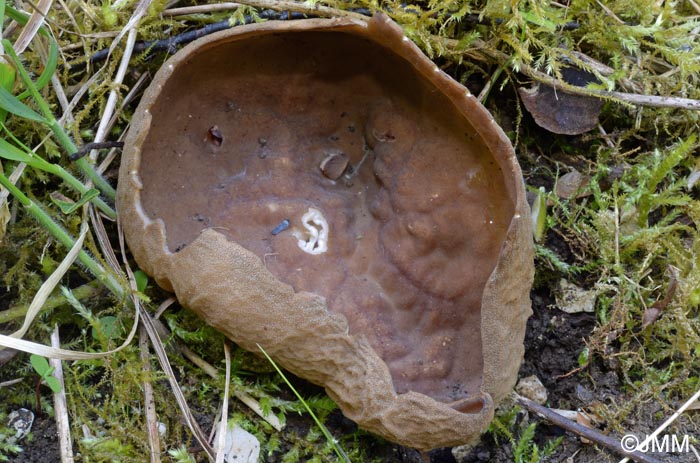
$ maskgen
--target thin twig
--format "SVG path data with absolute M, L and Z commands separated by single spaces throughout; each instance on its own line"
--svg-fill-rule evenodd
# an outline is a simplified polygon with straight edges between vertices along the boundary
M 59 445 L 62 463 L 73 463 L 74 459 L 72 449 L 72 443 L 69 417 L 67 409 L 64 380 L 61 360 L 50 358 L 49 363 L 54 369 L 53 375 L 59 381 L 61 388 L 59 392 L 54 392 L 54 409 L 57 428 L 57 433 L 59 437 Z M 60 338 L 58 326 L 56 324 L 50 338 L 52 347 L 56 348 L 60 348 Z
M 662 463 L 657 459 L 638 451 L 629 453 L 624 450 L 619 439 L 615 439 L 605 435 L 593 429 L 586 427 L 566 418 L 546 407 L 542 406 L 523 397 L 518 396 L 516 400 L 521 406 L 531 412 L 564 429 L 612 451 L 620 455 L 626 455 L 631 458 L 640 463 Z
M 145 327 L 141 326 L 139 334 L 139 341 L 140 357 L 145 375 L 143 382 L 143 387 L 145 410 L 145 415 L 147 427 L 150 452 L 150 459 L 151 463 L 161 463 L 160 456 L 161 452 L 158 428 L 153 389 L 150 376 L 151 367 L 150 362 L 149 341 L 148 334 Z
M 184 45 L 197 39 L 241 24 L 241 23 L 232 24 L 228 19 L 214 23 L 209 24 L 202 28 L 182 33 L 166 39 L 139 42 L 134 45 L 134 53 L 144 52 L 165 51 L 169 53 L 175 53 L 179 45 Z M 270 10 L 259 12 L 259 17 L 263 19 L 274 20 L 301 19 L 305 16 L 300 13 L 293 13 L 290 15 L 285 12 L 278 12 Z M 93 62 L 98 62 L 106 59 L 109 54 L 109 49 L 103 49 L 93 54 L 88 61 Z M 243 24 L 249 24 L 254 22 L 253 16 L 248 15 L 243 18 Z M 79 66 L 78 62 L 73 66 Z
M 596 3 L 611 17 L 616 20 L 619 24 L 624 25 L 625 25 L 625 22 L 618 17 L 615 13 L 602 3 L 598 0 L 596 0 Z
M 0 382 L 0 388 L 4 387 L 8 387 L 17 384 L 25 382 L 26 378 L 16 378 L 16 379 Z
M 97 150 L 113 148 L 123 148 L 124 143 L 120 141 L 103 141 L 101 142 L 91 142 L 84 145 L 77 151 L 69 156 L 70 160 L 74 161 L 79 159 L 83 157 L 93 150 Z
M 569 94 L 609 99 L 637 106 L 644 106 L 662 108 L 671 108 L 691 110 L 700 110 L 700 100 L 676 97 L 648 95 L 631 93 L 590 89 L 576 86 L 555 78 L 543 72 L 537 70 L 522 62 L 519 68 L 521 73 L 539 82 Z M 506 53 L 486 47 L 485 41 L 475 40 L 474 44 L 478 51 L 503 65 L 507 65 L 511 57 Z M 436 36 L 431 36 L 436 40 L 441 41 L 447 46 L 453 49 L 458 46 L 458 41 L 454 39 L 448 39 Z

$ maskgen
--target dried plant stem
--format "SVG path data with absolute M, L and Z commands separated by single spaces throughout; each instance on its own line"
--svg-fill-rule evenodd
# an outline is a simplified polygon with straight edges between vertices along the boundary
M 59 445 L 62 463 L 73 463 L 74 459 L 72 449 L 72 443 L 69 418 L 67 407 L 62 367 L 62 360 L 50 358 L 49 363 L 54 369 L 53 374 L 59 382 L 61 386 L 60 392 L 54 392 L 54 408 L 57 427 L 57 431 L 59 438 Z M 55 348 L 60 348 L 60 336 L 57 324 L 51 335 L 51 345 Z
M 214 451 L 208 443 L 206 438 L 188 406 L 186 399 L 176 379 L 161 340 L 154 325 L 150 315 L 141 305 L 138 299 L 134 296 L 133 300 L 140 314 L 143 325 L 146 329 L 162 369 L 169 381 L 171 388 L 185 420 L 188 426 L 210 460 L 214 462 L 215 458 Z
M 146 377 L 143 382 L 143 386 L 145 413 L 150 452 L 150 459 L 151 463 L 161 463 L 160 456 L 161 452 L 158 428 L 153 389 L 149 375 L 151 369 L 148 334 L 142 325 L 139 334 L 139 340 L 140 358 L 142 363 L 142 367 Z
M 116 88 L 121 85 L 128 70 L 129 62 L 131 58 L 138 30 L 134 27 L 129 30 L 126 43 L 120 64 L 113 82 L 114 88 L 110 91 L 107 102 L 93 142 L 104 142 L 109 129 L 109 124 L 116 107 L 118 99 L 118 93 Z M 97 150 L 92 150 L 89 155 L 91 160 L 95 160 L 97 156 Z
M 284 427 L 277 417 L 271 413 L 265 413 L 257 400 L 249 394 L 234 387 L 232 394 L 275 429 L 280 432 Z M 214 379 L 219 379 L 219 372 L 216 368 L 186 346 L 179 343 L 175 345 L 177 350 L 186 358 L 201 369 L 206 374 Z M 157 320 L 153 320 L 161 336 L 168 336 L 169 332 L 163 324 Z
M 13 171 L 7 179 L 15 186 L 17 182 L 22 175 L 26 167 L 26 163 L 22 162 L 18 163 Z M 0 208 L 7 201 L 10 194 L 9 190 L 5 189 L 0 189 Z
M 688 1 L 695 11 L 699 14 L 700 14 L 700 5 L 693 0 L 688 0 Z
M 615 439 L 605 435 L 596 430 L 581 425 L 559 414 L 548 408 L 531 401 L 523 397 L 518 396 L 516 400 L 519 405 L 531 412 L 562 428 L 616 453 L 621 455 L 625 455 L 640 463 L 661 463 L 658 459 L 638 451 L 629 453 L 624 450 L 619 439 Z
M 287 0 L 244 0 L 239 3 L 259 8 L 270 9 L 278 11 L 286 11 L 302 13 L 315 16 L 328 17 L 342 17 L 349 18 L 364 22 L 368 22 L 370 18 L 362 14 L 330 7 L 319 5 L 310 6 L 308 3 L 304 3 Z
M 187 7 L 174 8 L 165 10 L 162 13 L 163 16 L 171 16 L 169 17 L 188 15 L 208 13 L 231 10 L 240 7 L 241 3 L 234 3 L 226 2 L 224 3 L 209 4 Z
M 536 81 L 554 88 L 558 90 L 569 94 L 609 99 L 632 105 L 662 108 L 673 108 L 691 110 L 700 110 L 700 100 L 676 97 L 646 95 L 642 94 L 588 89 L 572 85 L 533 68 L 522 62 L 519 67 L 520 72 Z M 511 58 L 508 54 L 487 47 L 485 42 L 477 40 L 473 43 L 478 51 L 503 65 L 507 65 Z M 458 44 L 457 40 L 433 36 L 435 40 L 441 41 L 446 46 L 455 49 Z

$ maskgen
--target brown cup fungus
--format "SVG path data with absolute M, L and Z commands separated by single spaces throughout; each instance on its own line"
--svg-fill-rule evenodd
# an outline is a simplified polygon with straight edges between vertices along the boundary
M 461 444 L 478 437 L 492 419 L 494 406 L 514 385 L 522 355 L 533 268 L 529 218 L 520 171 L 510 143 L 489 114 L 468 91 L 440 70 L 383 15 L 366 22 L 344 19 L 319 19 L 265 23 L 234 28 L 196 41 L 172 57 L 156 75 L 133 118 L 123 155 L 118 192 L 118 207 L 127 241 L 139 265 L 184 304 L 245 349 L 259 352 L 258 344 L 286 369 L 324 387 L 346 415 L 366 429 L 401 444 L 421 449 Z

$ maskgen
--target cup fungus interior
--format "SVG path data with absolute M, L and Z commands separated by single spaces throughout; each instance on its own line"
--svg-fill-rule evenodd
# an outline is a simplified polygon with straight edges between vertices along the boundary
M 164 221 L 169 250 L 176 253 L 194 240 L 203 229 L 213 228 L 259 256 L 271 273 L 298 291 L 314 292 L 326 298 L 328 309 L 344 315 L 354 336 L 364 336 L 389 367 L 396 393 L 415 391 L 449 404 L 479 392 L 483 364 L 480 331 L 481 298 L 484 286 L 495 266 L 514 210 L 500 167 L 472 126 L 444 94 L 395 53 L 369 40 L 337 31 L 298 31 L 293 33 L 264 35 L 210 46 L 178 67 L 166 83 L 151 109 L 153 121 L 141 151 L 142 209 L 151 219 Z

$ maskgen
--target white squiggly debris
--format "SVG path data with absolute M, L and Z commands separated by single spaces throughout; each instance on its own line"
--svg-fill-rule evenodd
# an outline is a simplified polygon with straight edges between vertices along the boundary
M 329 227 L 327 221 L 320 211 L 314 208 L 311 208 L 303 215 L 301 220 L 305 231 L 294 230 L 293 234 L 298 240 L 298 245 L 304 252 L 315 255 L 321 254 L 327 251 L 328 247 L 328 241 Z

